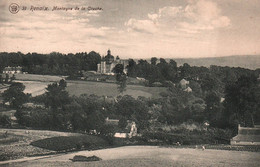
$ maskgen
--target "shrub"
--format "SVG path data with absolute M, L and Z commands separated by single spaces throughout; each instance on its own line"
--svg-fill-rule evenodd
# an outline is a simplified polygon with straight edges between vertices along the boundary
M 73 162 L 76 161 L 98 161 L 102 160 L 102 159 L 96 156 L 87 157 L 85 156 L 77 155 L 73 157 L 74 158 L 69 160 L 72 160 Z
M 5 126 L 10 126 L 11 125 L 11 121 L 9 117 L 5 115 L 0 115 L 0 125 Z
M 174 144 L 178 142 L 185 145 L 189 145 L 206 144 L 225 143 L 226 145 L 229 141 L 229 139 L 228 135 L 225 135 L 226 136 L 220 138 L 219 134 L 224 135 L 224 132 L 228 134 L 228 132 L 214 129 L 214 131 L 199 131 L 199 134 L 198 131 L 182 131 L 184 132 L 177 131 L 177 133 L 164 132 L 160 131 L 152 132 L 148 131 L 143 133 L 142 138 L 142 140 L 152 144 L 159 144 L 157 143 L 166 144 Z
M 68 151 L 72 150 L 89 149 L 94 149 L 103 148 L 108 146 L 108 143 L 103 139 L 101 137 L 88 135 L 82 135 L 78 136 L 62 136 L 49 138 L 36 141 L 35 141 L 30 144 L 37 147 L 44 148 L 49 150 L 58 151 Z

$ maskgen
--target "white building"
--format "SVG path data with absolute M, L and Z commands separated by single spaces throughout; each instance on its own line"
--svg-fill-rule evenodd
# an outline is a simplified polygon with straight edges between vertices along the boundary
M 111 55 L 111 51 L 109 49 L 106 56 L 102 58 L 101 63 L 97 65 L 97 73 L 105 74 L 109 75 L 113 75 L 114 74 L 113 71 L 114 67 L 118 64 L 122 64 L 124 68 L 124 71 L 126 74 L 127 70 L 126 72 L 126 67 L 128 64 L 128 60 L 120 60 L 118 56 L 117 56 L 116 60 L 115 60 L 113 55 Z
M 22 67 L 18 66 L 19 67 L 13 67 L 7 66 L 9 67 L 5 67 L 3 71 L 4 74 L 11 74 L 22 73 Z
M 121 138 L 131 138 L 135 136 L 137 136 L 137 127 L 135 122 L 133 121 L 129 121 L 128 119 L 127 124 L 127 125 L 124 129 L 120 130 L 114 134 L 114 137 Z M 106 118 L 106 124 L 112 125 L 118 127 L 119 120 L 115 119 L 112 119 Z

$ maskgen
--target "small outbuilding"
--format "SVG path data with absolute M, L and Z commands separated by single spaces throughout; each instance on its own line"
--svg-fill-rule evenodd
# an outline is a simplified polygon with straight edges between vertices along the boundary
M 184 89 L 184 91 L 190 93 L 188 92 L 192 92 L 192 89 L 190 87 L 186 87 L 188 88 Z
M 121 129 L 117 131 L 114 135 L 114 137 L 119 138 L 131 138 L 135 136 L 137 136 L 137 127 L 135 122 L 133 121 L 131 121 L 127 120 L 127 124 L 125 128 L 123 129 L 118 128 L 116 129 Z M 112 125 L 113 126 L 118 127 L 119 120 L 115 119 L 112 119 L 106 118 L 106 124 Z
M 241 127 L 239 124 L 238 126 L 238 135 L 232 138 L 230 142 L 232 146 L 233 145 L 260 145 L 260 125 L 256 125 L 253 127 Z

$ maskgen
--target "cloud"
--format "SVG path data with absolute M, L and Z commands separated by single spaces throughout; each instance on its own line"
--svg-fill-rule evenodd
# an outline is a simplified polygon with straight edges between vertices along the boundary
M 156 32 L 157 29 L 155 23 L 151 20 L 140 20 L 134 19 L 130 19 L 124 24 L 129 28 L 126 30 L 131 31 L 135 31 L 148 33 L 152 33 Z
M 171 31 L 189 33 L 193 34 L 197 33 L 201 33 L 205 31 L 209 31 L 230 26 L 230 20 L 228 17 L 221 14 L 221 10 L 216 3 L 208 0 L 194 0 L 196 1 L 191 1 L 185 6 L 166 6 L 159 9 L 157 13 L 148 13 L 146 20 L 140 20 L 132 18 L 127 21 L 125 25 L 130 30 L 141 32 L 153 33 L 157 31 Z

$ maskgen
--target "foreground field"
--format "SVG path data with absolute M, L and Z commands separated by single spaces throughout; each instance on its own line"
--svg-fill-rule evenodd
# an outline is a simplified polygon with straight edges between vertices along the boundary
M 95 94 L 99 96 L 111 96 L 115 97 L 119 95 L 119 93 L 117 89 L 117 85 L 113 83 L 92 82 L 88 81 L 67 81 L 68 84 L 67 89 L 70 95 L 74 95 L 78 96 L 81 94 Z M 160 93 L 166 91 L 166 88 L 160 87 L 146 87 L 138 85 L 127 85 L 126 91 L 122 94 L 125 95 L 129 95 L 134 97 L 135 99 L 139 96 L 143 96 L 149 98 L 156 98 L 160 97 Z
M 98 167 L 117 166 L 132 167 L 136 166 L 151 167 L 157 167 L 161 166 L 165 167 L 170 166 L 188 166 L 186 167 L 195 166 L 223 166 L 246 167 L 248 166 L 253 167 L 259 165 L 259 161 L 260 153 L 246 152 L 233 151 L 213 150 L 207 150 L 202 151 L 201 149 L 177 148 L 168 148 L 152 146 L 126 146 L 128 147 L 123 147 L 91 151 L 81 151 L 76 153 L 72 153 L 63 155 L 46 157 L 41 159 L 36 159 L 23 162 L 8 164 L 14 166 L 53 166 L 65 166 L 63 167 L 72 166 L 100 166 Z M 75 155 L 92 156 L 94 155 L 100 157 L 103 161 L 89 162 L 74 162 L 70 161 Z

